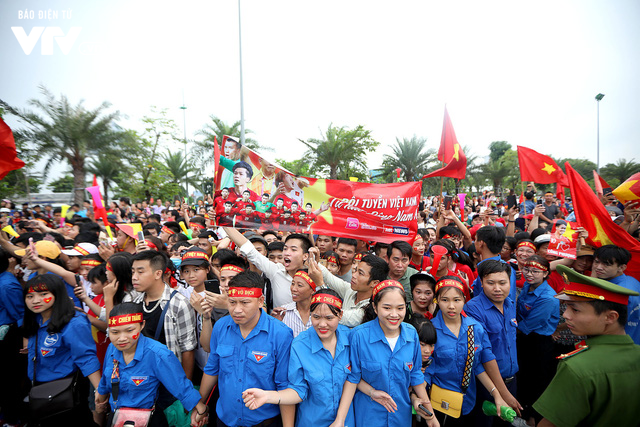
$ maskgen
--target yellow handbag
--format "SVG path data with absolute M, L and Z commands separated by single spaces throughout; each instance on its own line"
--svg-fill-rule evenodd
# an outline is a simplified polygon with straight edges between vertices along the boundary
M 443 413 L 454 418 L 459 418 L 461 415 L 464 396 L 469 385 L 475 356 L 475 348 L 474 329 L 472 324 L 467 328 L 467 341 L 468 351 L 461 386 L 463 392 L 458 392 L 444 389 L 433 383 L 431 387 L 431 394 L 430 398 L 433 409 Z
M 434 384 L 431 387 L 431 394 L 430 398 L 433 409 L 455 418 L 459 418 L 461 414 L 464 394 L 459 392 L 444 389 Z

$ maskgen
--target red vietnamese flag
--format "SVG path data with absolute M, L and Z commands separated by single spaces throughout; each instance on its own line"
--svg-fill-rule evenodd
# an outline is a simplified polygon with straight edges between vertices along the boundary
M 521 181 L 532 181 L 536 183 L 545 184 L 558 183 L 565 187 L 569 186 L 568 185 L 567 177 L 553 159 L 549 156 L 539 153 L 534 150 L 521 146 L 517 146 L 518 155 L 520 170 Z
M 12 131 L 2 118 L 0 118 L 0 180 L 4 178 L 10 171 L 19 169 L 25 166 L 25 163 L 17 157 L 15 142 Z
M 640 171 L 630 177 L 613 191 L 613 193 L 617 200 L 623 203 L 630 201 L 640 201 Z
M 218 174 L 218 171 L 220 167 L 220 148 L 218 144 L 217 137 L 218 136 L 214 136 L 214 173 L 217 178 Z M 215 191 L 216 187 L 214 182 L 213 191 L 215 195 Z
M 612 188 L 595 170 L 593 170 L 594 182 L 597 194 L 602 197 L 604 193 L 604 190 L 608 190 L 608 192 L 610 192 Z
M 445 107 L 444 121 L 440 147 L 438 154 L 438 159 L 448 165 L 423 176 L 423 179 L 438 176 L 459 179 L 464 179 L 466 175 L 467 159 L 456 137 L 451 120 Z
M 612 244 L 625 248 L 631 252 L 632 258 L 624 272 L 640 280 L 640 243 L 634 239 L 623 229 L 613 221 L 604 206 L 585 180 L 566 162 L 565 167 L 577 222 L 588 231 L 589 235 L 586 240 L 588 244 L 597 247 Z

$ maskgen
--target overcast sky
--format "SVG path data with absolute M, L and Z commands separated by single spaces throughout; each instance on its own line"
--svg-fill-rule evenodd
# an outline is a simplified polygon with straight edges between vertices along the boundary
M 396 138 L 424 136 L 431 148 L 439 146 L 445 102 L 459 141 L 484 157 L 491 141 L 504 140 L 559 157 L 583 157 L 596 161 L 596 93 L 606 94 L 600 105 L 601 165 L 623 158 L 640 160 L 640 2 L 633 0 L 588 1 L 362 1 L 242 0 L 242 39 L 245 123 L 259 142 L 276 150 L 270 156 L 293 160 L 301 157 L 306 148 L 297 140 L 316 137 L 332 123 L 338 126 L 364 125 L 383 146 L 369 160 L 370 168 L 378 167 Z M 188 139 L 214 114 L 230 123 L 240 118 L 238 31 L 238 5 L 236 1 L 63 1 L 3 0 L 0 4 L 0 98 L 17 107 L 24 107 L 28 99 L 39 96 L 38 85 L 44 84 L 57 95 L 64 94 L 75 104 L 82 98 L 88 108 L 107 101 L 127 116 L 122 125 L 141 130 L 140 120 L 152 107 L 166 108 L 183 131 L 182 96 L 187 106 L 186 125 Z M 27 56 L 11 27 L 32 36 L 37 27 L 58 27 L 67 35 L 73 26 L 80 29 L 75 41 L 68 38 L 68 54 L 54 41 L 52 55 L 43 55 L 42 37 Z M 38 19 L 39 12 L 58 12 L 58 19 Z

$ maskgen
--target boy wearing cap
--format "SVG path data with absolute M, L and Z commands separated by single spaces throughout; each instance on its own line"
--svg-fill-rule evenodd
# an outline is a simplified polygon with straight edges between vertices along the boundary
M 637 424 L 640 398 L 637 388 L 640 383 L 640 349 L 625 332 L 628 298 L 639 294 L 621 286 L 593 277 L 586 277 L 562 265 L 557 267 L 566 282 L 564 290 L 555 297 L 566 302 L 567 309 L 563 315 L 574 334 L 590 336 L 575 352 L 561 356 L 556 375 L 545 391 L 533 406 L 545 418 L 537 425 L 542 427 L 585 425 L 628 426 Z
M 640 282 L 633 277 L 624 274 L 628 264 L 631 259 L 631 254 L 627 249 L 613 245 L 605 245 L 596 249 L 594 253 L 592 276 L 602 279 L 636 292 L 640 292 Z M 636 344 L 640 344 L 640 296 L 630 296 L 628 300 L 628 318 L 625 330 L 631 337 Z
M 222 317 L 214 326 L 210 341 L 211 350 L 201 383 L 200 393 L 202 397 L 201 402 L 206 401 L 214 385 L 218 384 L 220 392 L 217 408 L 218 426 L 281 426 L 280 413 L 285 424 L 292 425 L 295 407 L 267 404 L 255 410 L 251 410 L 245 407 L 242 397 L 243 390 L 254 387 L 266 390 L 285 390 L 288 386 L 288 365 L 290 349 L 293 338 L 292 331 L 281 322 L 268 315 L 262 308 L 264 301 L 264 280 L 255 272 L 245 272 L 236 276 L 230 281 L 228 302 L 230 316 Z M 204 414 L 192 412 L 192 423 L 196 424 L 203 419 Z

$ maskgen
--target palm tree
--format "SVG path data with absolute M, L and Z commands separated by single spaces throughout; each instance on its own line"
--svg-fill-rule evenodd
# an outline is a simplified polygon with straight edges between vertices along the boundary
M 115 181 L 122 170 L 122 162 L 117 158 L 108 154 L 100 153 L 97 158 L 93 158 L 87 166 L 86 168 L 87 172 L 91 173 L 102 179 L 103 183 L 103 195 L 104 201 L 108 206 L 108 191 L 111 183 Z
M 352 130 L 345 127 L 334 127 L 331 123 L 321 139 L 311 138 L 305 141 L 301 139 L 299 140 L 308 147 L 305 157 L 311 162 L 315 170 L 329 172 L 329 179 L 348 179 L 350 171 L 358 170 L 366 172 L 366 154 L 374 150 L 380 144 L 371 137 L 371 131 L 366 130 L 360 125 Z
M 399 167 L 402 171 L 406 182 L 416 181 L 420 179 L 427 169 L 430 163 L 436 161 L 435 153 L 435 149 L 426 149 L 426 139 L 417 137 L 415 134 L 411 139 L 404 138 L 401 140 L 396 137 L 396 145 L 392 146 L 393 155 L 384 155 L 385 172 L 388 173 L 387 169 L 393 172 Z
M 610 163 L 606 165 L 602 168 L 602 175 L 605 179 L 610 180 L 617 180 L 618 184 L 623 182 L 635 173 L 640 172 L 640 164 L 636 163 L 633 159 L 629 160 L 625 159 L 618 159 L 617 163 Z M 613 184 L 609 183 L 612 185 L 617 185 Z
M 29 100 L 28 104 L 44 113 L 44 117 L 35 112 L 27 111 L 21 112 L 21 116 L 27 121 L 28 127 L 23 134 L 27 141 L 35 144 L 40 155 L 48 159 L 44 169 L 45 174 L 54 163 L 62 161 L 66 161 L 71 167 L 74 179 L 74 203 L 82 204 L 84 197 L 86 167 L 85 163 L 88 156 L 97 154 L 106 147 L 113 148 L 118 145 L 124 139 L 126 134 L 115 124 L 119 117 L 119 112 L 106 113 L 111 104 L 104 102 L 93 110 L 86 109 L 81 100 L 76 106 L 72 106 L 66 96 L 62 95 L 59 100 L 43 86 L 39 87 L 45 100 L 33 99 Z
M 241 129 L 241 122 L 237 121 L 229 125 L 221 119 L 211 114 L 210 118 L 212 123 L 205 124 L 204 128 L 195 133 L 205 138 L 201 141 L 195 141 L 195 147 L 193 151 L 194 156 L 202 166 L 213 164 L 214 141 L 217 137 L 218 144 L 221 144 L 225 135 L 230 136 L 235 136 L 239 137 Z M 245 146 L 255 151 L 271 151 L 271 148 L 262 146 L 253 139 L 245 137 Z M 245 129 L 245 135 L 253 133 L 250 129 Z
M 188 159 L 184 157 L 182 151 L 178 151 L 172 152 L 163 153 L 161 157 L 164 164 L 173 177 L 172 182 L 178 185 L 189 184 L 199 189 L 201 182 L 196 178 L 199 171 L 199 169 L 192 166 L 192 162 Z M 183 192 L 186 193 L 186 191 L 183 187 Z

